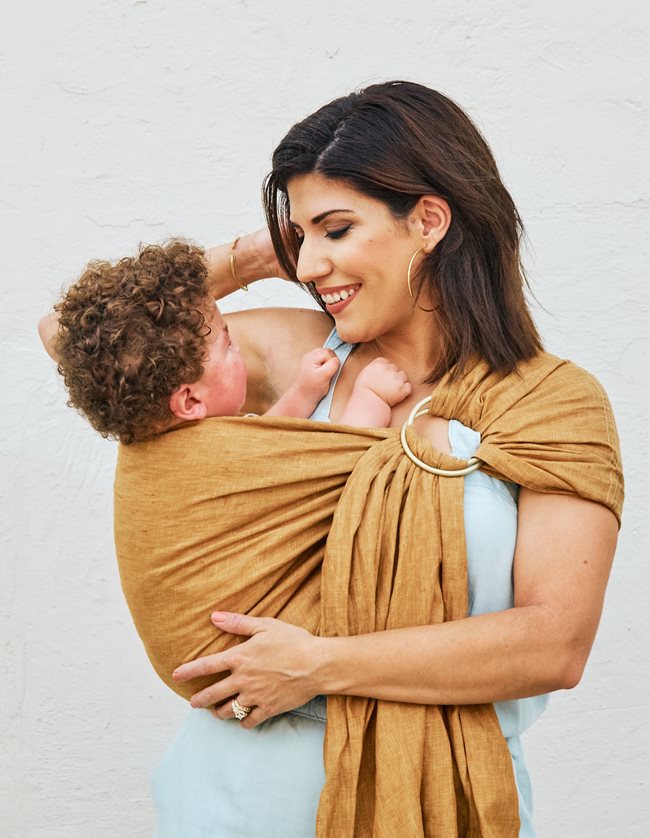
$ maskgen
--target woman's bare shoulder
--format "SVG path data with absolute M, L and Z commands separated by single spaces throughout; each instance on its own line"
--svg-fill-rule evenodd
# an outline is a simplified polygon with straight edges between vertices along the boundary
M 303 324 L 305 328 L 327 328 L 331 331 L 333 321 L 325 312 L 319 309 L 292 307 L 260 307 L 224 314 L 225 319 L 230 323 L 237 323 L 253 325 L 255 329 L 266 325 L 275 326 Z
M 301 358 L 307 352 L 323 344 L 333 326 L 333 322 L 326 313 L 317 310 L 296 308 L 259 308 L 224 315 L 231 335 L 239 345 L 248 369 L 248 390 L 250 398 L 247 408 L 256 412 L 263 412 L 292 384 L 298 373 Z
M 231 313 L 225 316 L 230 331 L 242 347 L 246 346 L 266 356 L 269 350 L 276 350 L 281 346 L 286 346 L 288 352 L 295 354 L 302 354 L 323 343 L 333 326 L 332 320 L 324 312 L 312 309 L 290 308 L 276 308 L 261 308 Z

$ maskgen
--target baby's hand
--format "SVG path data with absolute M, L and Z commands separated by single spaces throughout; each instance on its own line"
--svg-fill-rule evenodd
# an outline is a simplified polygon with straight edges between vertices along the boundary
M 367 364 L 360 372 L 355 382 L 354 388 L 364 388 L 373 392 L 392 407 L 405 399 L 412 391 L 411 385 L 405 372 L 397 368 L 397 366 L 385 358 L 380 357 Z
M 339 360 L 332 350 L 320 347 L 305 354 L 302 359 L 296 385 L 307 395 L 319 399 L 327 394 L 331 380 L 339 368 Z

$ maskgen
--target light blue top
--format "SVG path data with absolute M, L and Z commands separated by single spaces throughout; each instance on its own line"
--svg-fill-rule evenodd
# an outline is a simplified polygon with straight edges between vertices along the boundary
M 326 699 L 320 695 L 301 708 L 271 719 L 251 731 L 242 729 L 236 720 L 220 721 L 204 710 L 192 710 L 188 718 L 154 776 L 154 796 L 158 818 L 156 838 L 309 838 L 315 835 L 315 816 L 324 779 L 322 753 L 326 714 Z M 512 566 L 517 528 L 516 487 L 477 471 L 465 477 L 464 504 L 469 586 L 469 616 L 506 609 L 513 606 Z M 547 705 L 547 695 L 495 704 L 495 708 L 510 750 L 519 797 L 521 826 L 519 838 L 534 838 L 531 789 L 519 737 L 541 714 Z M 453 419 L 449 424 L 449 440 L 454 457 L 469 459 L 480 443 L 480 435 Z M 338 355 L 341 370 L 353 347 L 342 342 L 334 330 L 324 344 Z M 328 422 L 336 378 L 311 418 Z

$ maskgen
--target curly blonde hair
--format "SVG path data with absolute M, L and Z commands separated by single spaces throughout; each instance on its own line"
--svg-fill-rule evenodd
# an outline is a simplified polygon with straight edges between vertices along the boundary
M 169 406 L 169 397 L 181 384 L 195 382 L 203 373 L 207 350 L 206 339 L 210 332 L 206 319 L 211 304 L 204 250 L 176 239 L 161 246 L 141 246 L 138 255 L 112 263 L 104 261 L 92 261 L 55 307 L 59 315 L 59 329 L 54 345 L 59 361 L 58 368 L 69 394 L 68 404 L 82 413 L 102 436 L 118 439 L 127 444 L 143 439 L 167 427 L 173 415 Z

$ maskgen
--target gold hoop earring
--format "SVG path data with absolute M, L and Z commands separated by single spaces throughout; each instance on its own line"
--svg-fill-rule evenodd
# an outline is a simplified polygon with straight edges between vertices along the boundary
M 436 311 L 437 307 L 430 309 L 426 309 L 419 305 L 416 299 L 413 294 L 411 282 L 411 272 L 414 261 L 416 257 L 424 248 L 420 247 L 413 255 L 410 260 L 407 272 L 407 285 L 410 296 L 414 304 L 423 311 L 430 313 Z

